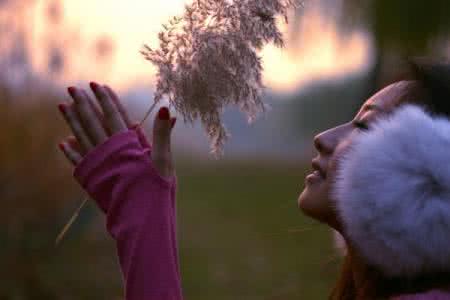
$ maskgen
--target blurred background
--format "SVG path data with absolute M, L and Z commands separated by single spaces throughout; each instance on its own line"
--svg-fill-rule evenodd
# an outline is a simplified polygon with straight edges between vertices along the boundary
M 186 299 L 326 299 L 342 262 L 333 245 L 329 229 L 301 214 L 297 208 L 297 198 L 303 189 L 304 176 L 311 170 L 310 161 L 316 154 L 311 141 L 315 134 L 351 119 L 364 101 L 378 89 L 403 77 L 406 71 L 404 57 L 425 55 L 444 59 L 449 57 L 450 2 L 443 0 L 418 1 L 414 0 L 306 0 L 303 7 L 291 13 L 289 25 L 281 24 L 286 40 L 286 48 L 278 49 L 270 45 L 263 49 L 265 97 L 273 109 L 249 126 L 245 117 L 231 107 L 225 114 L 225 123 L 232 135 L 225 148 L 225 156 L 217 161 L 210 155 L 208 143 L 199 125 L 177 124 L 173 140 L 179 180 L 178 201 L 178 230 L 183 286 Z M 147 108 L 151 105 L 155 70 L 138 52 L 144 43 L 157 47 L 157 35 L 167 18 L 182 13 L 184 1 L 180 0 L 0 0 L 0 165 L 0 300 L 50 299 L 122 299 L 121 278 L 113 241 L 105 231 L 104 218 L 93 202 L 87 205 L 60 245 L 54 246 L 55 237 L 85 196 L 72 177 L 72 167 L 58 150 L 56 144 L 70 132 L 56 108 L 57 103 L 70 100 L 64 91 L 69 84 L 85 87 L 90 80 L 109 84 L 118 91 L 134 119 L 142 119 Z M 146 123 L 146 130 L 150 132 L 151 121 Z

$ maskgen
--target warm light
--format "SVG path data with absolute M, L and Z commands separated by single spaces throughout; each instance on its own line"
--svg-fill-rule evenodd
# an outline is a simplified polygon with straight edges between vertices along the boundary
M 43 71 L 46 65 L 45 52 L 39 50 L 43 38 L 47 38 L 53 34 L 54 38 L 66 52 L 66 66 L 62 81 L 73 83 L 79 81 L 95 80 L 112 84 L 116 89 L 126 89 L 135 84 L 153 85 L 156 69 L 138 53 L 145 42 L 154 47 L 158 45 L 157 34 L 161 29 L 161 24 L 165 22 L 172 16 L 182 14 L 184 1 L 180 0 L 151 1 L 147 0 L 98 0 L 94 1 L 82 0 L 65 0 L 64 5 L 64 20 L 62 26 L 49 28 L 41 14 L 46 10 L 39 1 L 33 35 L 36 51 L 33 60 L 37 69 Z M 355 33 L 343 40 L 339 35 L 335 27 L 313 9 L 309 9 L 303 16 L 298 44 L 279 49 L 269 45 L 263 50 L 264 66 L 264 84 L 274 90 L 288 92 L 314 79 L 342 74 L 356 70 L 366 65 L 368 60 L 368 42 L 361 33 Z M 114 51 L 109 61 L 99 62 L 93 51 L 97 38 L 110 38 Z
M 290 92 L 310 82 L 321 78 L 338 76 L 347 73 L 356 71 L 369 64 L 369 43 L 364 35 L 359 32 L 352 33 L 350 36 L 346 36 L 344 40 L 339 34 L 336 27 L 317 12 L 311 11 L 304 15 L 301 21 L 298 41 L 294 44 L 287 44 L 285 48 L 279 49 L 272 45 L 267 46 L 262 53 L 265 71 L 264 76 L 265 84 L 275 90 L 282 92 Z

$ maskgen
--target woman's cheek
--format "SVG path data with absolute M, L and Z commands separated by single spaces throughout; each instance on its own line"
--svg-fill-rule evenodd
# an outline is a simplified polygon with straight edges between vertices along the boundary
M 328 171 L 327 176 L 327 187 L 329 206 L 329 214 L 333 216 L 332 219 L 334 219 L 336 223 L 340 226 L 339 216 L 336 209 L 337 205 L 336 204 L 337 200 L 333 193 L 334 186 L 335 186 L 340 167 L 341 162 L 344 157 L 351 148 L 352 142 L 351 138 L 348 138 L 340 143 L 335 149 L 332 156 L 329 161 L 327 171 Z
M 331 179 L 329 184 L 333 184 L 336 178 L 339 168 L 340 163 L 344 157 L 351 148 L 351 146 L 353 143 L 354 138 L 356 137 L 358 133 L 357 131 L 352 131 L 354 132 L 350 132 L 346 138 L 341 140 L 341 141 L 336 147 L 329 161 L 327 169 L 327 178 Z

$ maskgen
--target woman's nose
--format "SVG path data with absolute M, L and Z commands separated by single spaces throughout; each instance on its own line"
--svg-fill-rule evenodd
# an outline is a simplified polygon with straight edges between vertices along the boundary
M 314 138 L 314 143 L 315 147 L 319 153 L 324 153 L 326 148 L 326 146 L 324 146 L 323 139 L 322 141 L 321 135 L 316 135 Z
M 333 152 L 336 145 L 337 138 L 335 128 L 333 128 L 319 134 L 314 137 L 314 144 L 319 153 L 324 154 L 330 154 Z

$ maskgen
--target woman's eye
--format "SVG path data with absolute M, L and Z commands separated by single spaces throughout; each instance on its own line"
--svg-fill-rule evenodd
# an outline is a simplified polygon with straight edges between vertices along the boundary
M 362 122 L 356 121 L 355 120 L 354 124 L 356 127 L 362 130 L 368 130 L 369 128 L 367 124 Z

